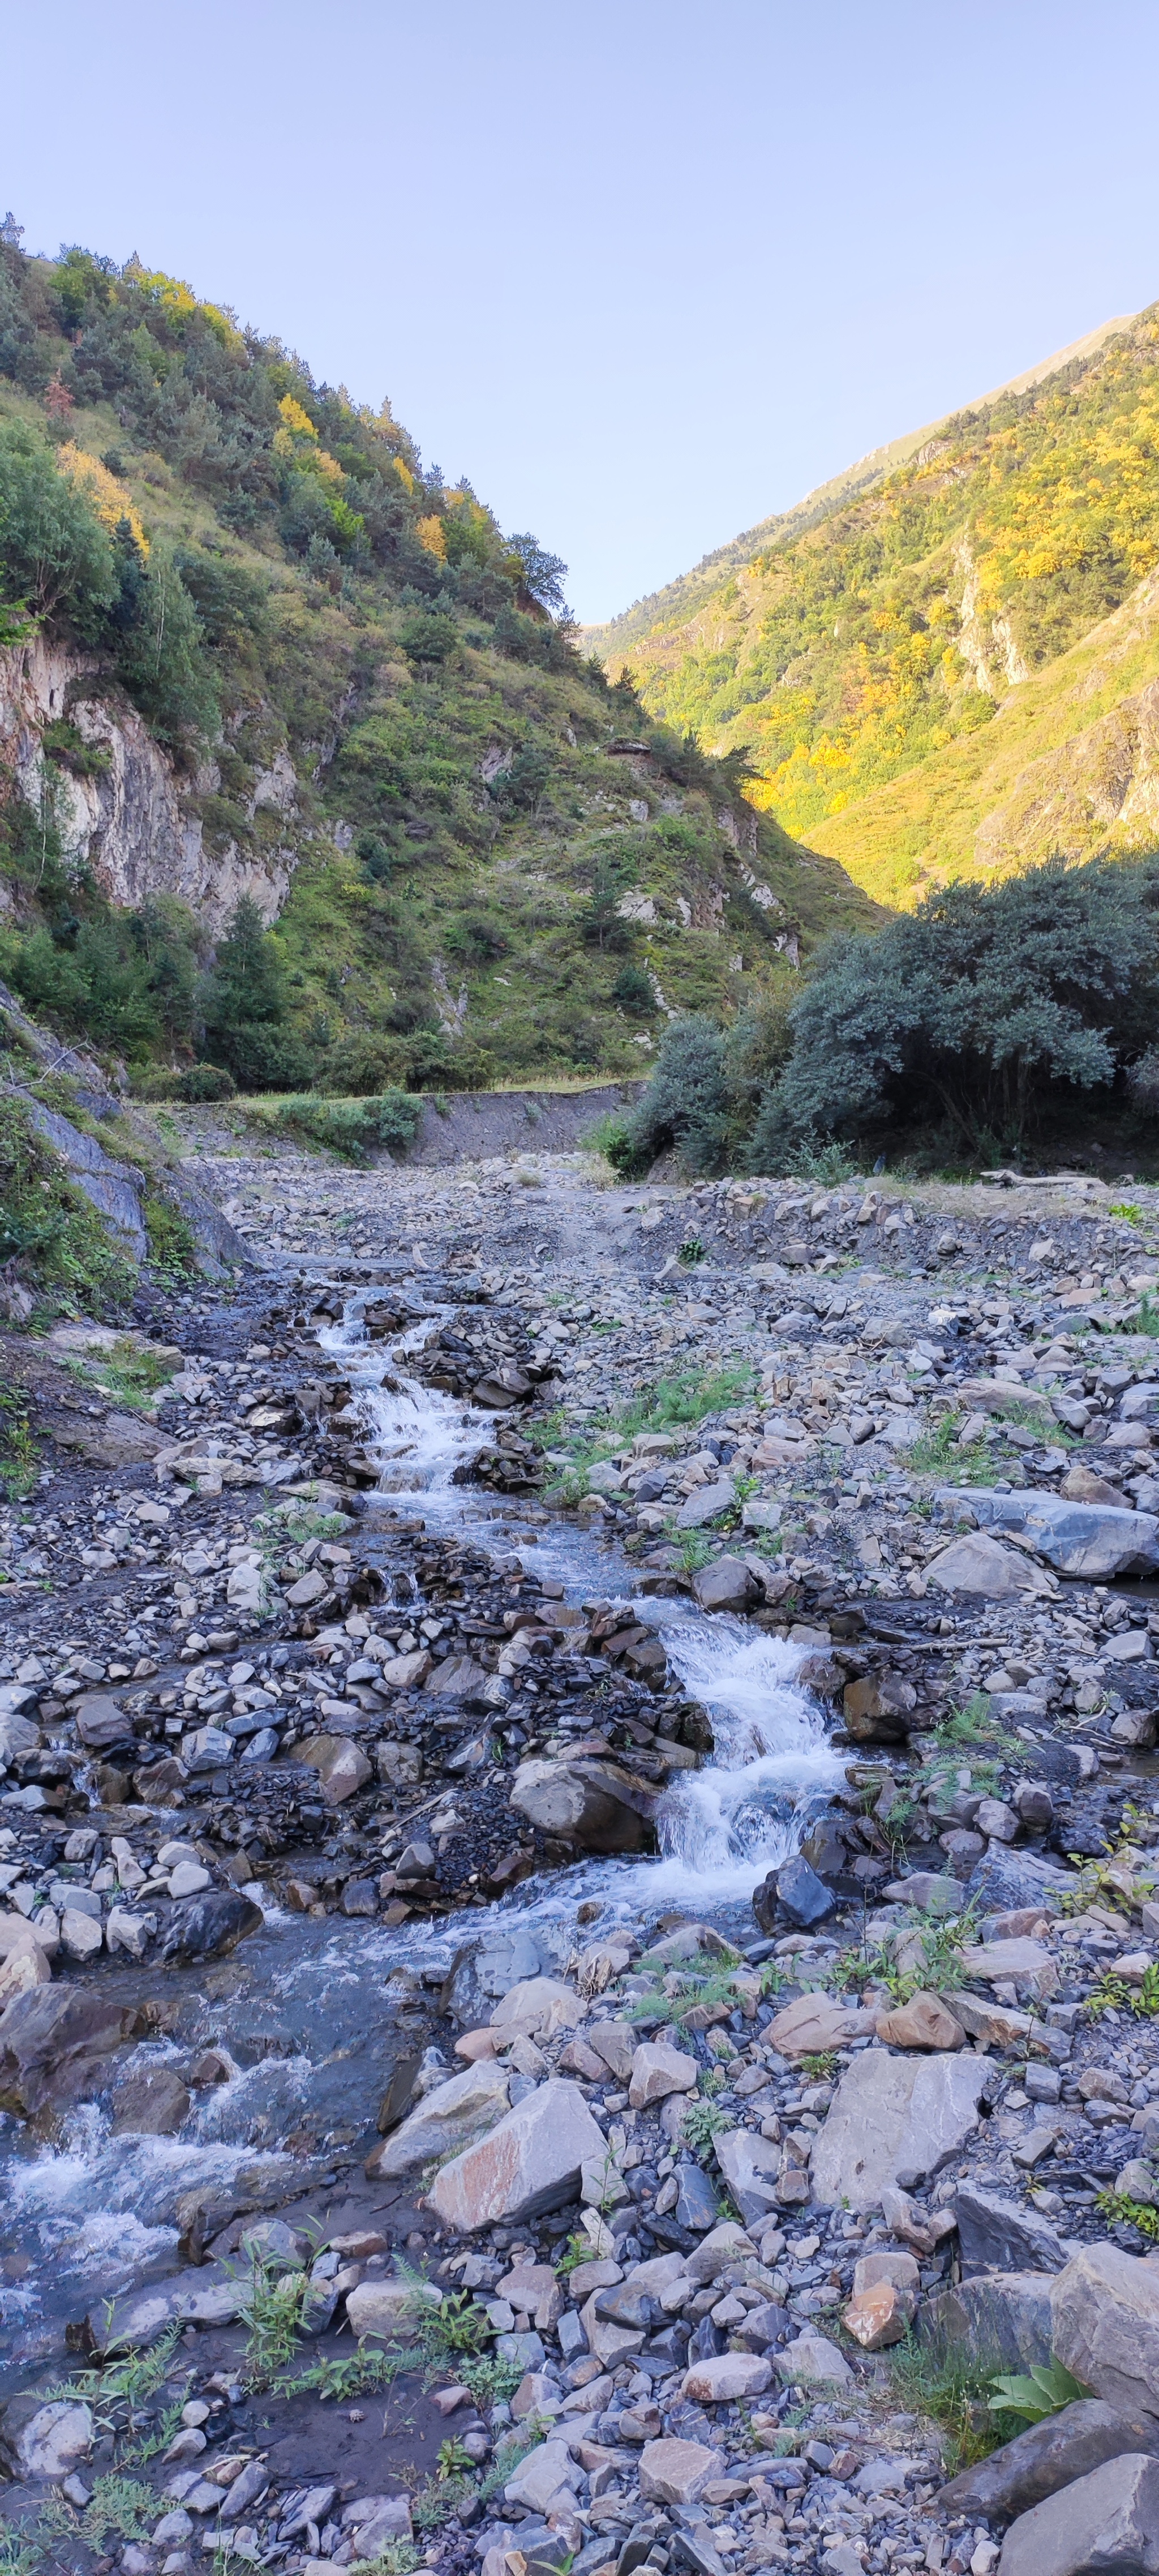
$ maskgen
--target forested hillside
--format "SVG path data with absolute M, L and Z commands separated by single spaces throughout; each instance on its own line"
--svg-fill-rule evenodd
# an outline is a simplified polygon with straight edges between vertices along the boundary
M 646 706 L 669 725 L 694 728 L 715 754 L 744 749 L 760 773 L 749 793 L 790 832 L 837 856 L 878 899 L 905 903 L 926 883 L 948 876 L 1017 868 L 1060 850 L 1068 858 L 1153 847 L 1159 795 L 1149 688 L 1159 677 L 1159 631 L 1147 578 L 1159 563 L 1159 308 L 1152 308 L 1045 380 L 945 422 L 904 466 L 757 552 L 688 614 L 665 615 L 608 660 L 614 675 L 629 663 Z
M 137 1064 L 217 1063 L 241 1085 L 369 1093 L 392 1083 L 439 1088 L 528 1075 L 640 1071 L 667 1009 L 688 1005 L 730 1017 L 793 975 L 819 933 L 874 916 L 837 865 L 809 854 L 741 798 L 742 762 L 710 759 L 577 652 L 562 598 L 563 567 L 528 535 L 506 536 L 466 482 L 449 486 L 393 418 L 314 381 L 303 361 L 169 276 L 68 248 L 55 264 L 26 257 L 9 218 L 0 248 L 0 970 L 34 1010 Z

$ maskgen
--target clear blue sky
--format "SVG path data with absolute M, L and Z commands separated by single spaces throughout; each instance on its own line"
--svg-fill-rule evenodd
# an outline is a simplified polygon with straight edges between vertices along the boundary
M 391 0 L 263 4 L 259 0 L 60 0 L 6 18 L 0 120 L 0 211 L 11 203 L 31 249 L 72 242 L 174 271 L 299 350 L 316 374 L 377 405 L 383 395 L 448 478 L 466 473 L 509 531 L 531 529 L 569 561 L 572 604 L 586 620 L 610 615 L 880 442 L 965 401 L 1096 325 L 1159 297 L 1159 156 L 1155 140 L 1159 15 L 1145 0 L 987 0 L 953 8 L 908 0 L 794 0 L 584 0 L 400 8 Z

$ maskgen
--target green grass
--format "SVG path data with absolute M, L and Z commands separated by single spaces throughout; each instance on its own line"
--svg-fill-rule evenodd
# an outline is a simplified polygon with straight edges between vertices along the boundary
M 301 2269 L 286 2269 L 255 2246 L 251 2266 L 247 2261 L 244 2293 L 238 2308 L 239 2321 L 246 2327 L 247 2340 L 242 2372 L 248 2385 L 256 2389 L 267 2388 L 296 2350 L 308 2286 L 307 2274 Z
M 30 1287 L 46 1317 L 63 1312 L 103 1315 L 128 1300 L 134 1281 L 133 1267 L 113 1242 L 88 1199 L 70 1179 L 60 1158 L 33 1127 L 26 1106 L 18 1099 L 0 1097 L 0 1264 Z
M 919 2344 L 909 2332 L 890 2354 L 888 2366 L 893 2395 L 906 2410 L 930 2419 L 940 2427 L 944 2435 L 943 2466 L 948 2477 L 986 2457 L 1005 2435 L 992 2409 L 993 2367 L 960 2347 L 947 2350 L 933 2344 Z M 1022 2429 L 1011 2420 L 1010 2430 Z
M 71 2535 L 100 2551 L 111 2533 L 126 2541 L 143 2540 L 151 2523 L 157 2518 L 156 2502 L 151 2489 L 117 2471 L 96 2478 L 89 2504 L 78 2514 L 59 2496 L 52 2499 L 42 2513 L 42 2528 L 48 2532 Z
M 377 1149 L 384 1148 L 398 1155 L 411 1143 L 422 1114 L 422 1099 L 395 1087 L 380 1094 L 353 1098 L 329 1097 L 311 1093 L 291 1095 L 272 1100 L 250 1099 L 246 1104 L 247 1115 L 266 1127 L 316 1145 L 355 1165 L 366 1166 Z
M 143 1213 L 151 1265 L 165 1279 L 179 1284 L 197 1272 L 197 1243 L 193 1230 L 181 1211 L 155 1193 L 146 1192 Z
M 557 1406 L 530 1428 L 529 1435 L 539 1449 L 566 1448 L 571 1455 L 568 1470 L 555 1470 L 555 1482 L 545 1489 L 554 1501 L 575 1502 L 587 1491 L 590 1469 L 630 1447 L 637 1435 L 648 1432 L 667 1433 L 694 1425 L 712 1413 L 729 1411 L 752 1397 L 756 1384 L 755 1373 L 747 1367 L 738 1366 L 723 1370 L 688 1369 L 671 1378 L 661 1379 L 621 1408 L 602 1417 L 581 1436 L 568 1430 L 566 1414 Z M 677 1543 L 699 1539 L 699 1533 L 677 1533 Z M 694 1567 L 707 1560 L 694 1554 Z
M 22 1396 L 13 1390 L 0 1389 L 0 1487 L 10 1501 L 22 1500 L 32 1491 L 36 1480 L 38 1449 L 32 1433 L 28 1408 Z

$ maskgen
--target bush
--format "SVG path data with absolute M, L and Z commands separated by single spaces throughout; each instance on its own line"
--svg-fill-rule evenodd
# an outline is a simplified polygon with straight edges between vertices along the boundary
M 23 1102 L 0 1098 L 0 1265 L 27 1279 L 55 1308 L 65 1303 L 98 1314 L 123 1301 L 132 1290 L 133 1272 L 85 1196 L 74 1186 L 58 1156 L 38 1133 Z
M 134 1086 L 137 1096 L 148 1101 L 178 1101 L 189 1104 L 212 1103 L 236 1096 L 237 1086 L 227 1070 L 207 1063 L 199 1063 L 182 1069 L 148 1073 L 138 1079 Z
M 392 1153 L 402 1153 L 412 1140 L 422 1113 L 422 1100 L 397 1089 L 359 1100 L 323 1098 L 315 1094 L 294 1095 L 260 1112 L 264 1121 L 286 1132 L 305 1137 L 357 1164 L 367 1164 L 375 1147 L 384 1146 Z
M 317 1063 L 314 1053 L 294 1032 L 284 1029 L 285 999 L 280 955 L 251 898 L 240 899 L 203 990 L 204 1049 L 212 1064 L 224 1067 L 240 1089 L 247 1091 L 276 1090 L 295 1091 L 310 1084 Z
M 99 642 L 118 596 L 119 583 L 113 543 L 85 492 L 58 470 L 52 448 L 42 434 L 17 422 L 0 426 L 0 597 L 12 604 L 25 604 L 40 617 L 66 620 L 84 641 Z
M 873 1127 L 942 1120 L 968 1152 L 1017 1149 L 1050 1098 L 1110 1086 L 1119 1071 L 1143 1055 L 1153 1023 L 1159 864 L 1094 862 L 1074 869 L 1054 860 L 1025 876 L 991 888 L 962 883 L 939 890 L 875 937 L 846 939 L 832 946 L 794 1009 L 792 1060 L 763 1100 L 751 1151 L 756 1169 L 775 1170 L 797 1140 L 858 1136 Z
M 604 1149 L 618 1168 L 631 1178 L 642 1174 L 661 1152 L 675 1145 L 686 1170 L 702 1173 L 720 1169 L 729 1132 L 729 1105 L 726 1075 L 726 1042 L 722 1031 L 702 1013 L 674 1018 L 663 1037 L 649 1086 L 627 1124 L 625 1138 Z
M 622 1007 L 638 1015 L 654 1015 L 658 1007 L 652 983 L 647 973 L 636 965 L 629 963 L 622 967 L 613 985 L 611 999 Z

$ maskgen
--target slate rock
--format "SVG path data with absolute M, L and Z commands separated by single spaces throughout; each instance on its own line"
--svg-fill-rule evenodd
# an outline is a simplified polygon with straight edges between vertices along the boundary
M 978 2273 L 1039 2271 L 1052 2274 L 1062 2270 L 1070 2251 L 1047 2219 L 1029 2206 L 1006 2199 L 999 2194 L 967 2181 L 959 2189 L 955 2204 L 963 2273 L 967 2278 Z
M 431 2187 L 429 2201 L 445 2224 L 465 2232 L 507 2220 L 521 2221 L 567 2204 L 578 2192 L 583 2165 L 607 2160 L 606 2141 L 575 2083 L 552 2078 L 520 2102 L 486 2135 L 442 2168 Z
M 485 2134 L 510 2107 L 510 2080 L 506 2071 L 491 2061 L 481 2061 L 430 2091 L 369 2157 L 364 2168 L 368 2179 L 390 2178 L 414 2172 L 465 2146 L 473 2138 Z
M 585 1764 L 534 1758 L 519 1765 L 510 1793 L 510 1804 L 541 1832 L 589 1851 L 609 1855 L 637 1851 L 642 1847 L 647 1816 L 627 1793 L 628 1777 L 612 1762 Z
M 136 2006 L 74 1986 L 40 1986 L 16 1997 L 0 2016 L 0 2108 L 29 2118 L 48 2105 L 77 2098 L 77 2079 L 141 2031 L 142 2025 Z
M 698 2235 L 716 2227 L 720 2214 L 717 2192 L 699 2164 L 686 2162 L 677 2167 L 678 2195 L 673 2214 L 680 2227 Z
M 782 2149 L 753 2131 L 739 2128 L 717 2136 L 714 2142 L 716 2159 L 743 2224 L 751 2226 L 767 2221 L 778 2205 L 778 2182 Z
M 1051 2297 L 1056 2355 L 1082 2384 L 1130 2418 L 1159 2422 L 1159 2264 L 1134 2257 L 1106 2241 L 1082 2248 L 1053 2280 Z
M 969 1507 L 980 1529 L 1029 1538 L 1038 1555 L 1063 1575 L 1101 1583 L 1135 1565 L 1153 1566 L 1159 1562 L 1159 1520 L 1152 1514 L 1079 1502 L 1032 1487 L 1002 1495 L 982 1487 L 959 1493 L 952 1490 L 939 1493 L 938 1500 L 951 1508 Z
M 1159 2576 L 1159 2462 L 1141 2453 L 1118 2456 L 1031 2509 L 1012 2524 L 1003 2543 L 998 2576 Z
M 824 2054 L 847 2045 L 853 2038 L 873 2035 L 875 2015 L 849 2006 L 824 1993 L 808 1993 L 797 1998 L 777 2013 L 768 2028 L 768 2042 L 785 2057 Z
M 940 2492 L 937 2503 L 943 2512 L 1006 2517 L 1023 2515 L 1045 2499 L 1108 2462 L 1129 2453 L 1155 2455 L 1159 2442 L 1154 2424 L 1148 2432 L 1099 2399 L 1077 2400 L 1023 2432 L 950 2481 Z
M 12 2401 L 4 2410 L 3 2430 L 0 2434 L 0 2453 L 11 2476 L 29 2479 L 60 2479 L 69 2475 L 90 2454 L 95 2430 L 90 2406 L 66 2399 L 37 2404 L 31 2393 Z
M 926 1579 L 941 1591 L 996 1600 L 1047 1592 L 1052 1588 L 1031 1560 L 980 1532 L 972 1532 L 954 1540 L 926 1564 Z
M 726 2453 L 703 2444 L 674 2438 L 665 2438 L 645 2444 L 640 2461 L 640 2491 L 644 2500 L 672 2506 L 687 2506 L 694 2503 L 710 2480 L 723 2472 Z
M 167 1962 L 183 1963 L 224 1955 L 232 1951 L 243 1937 L 262 1928 L 264 1917 L 260 1907 L 237 1890 L 223 1890 L 175 1903 L 159 1952 Z
M 682 2383 L 682 2394 L 690 2403 L 715 2404 L 745 2399 L 762 2393 L 771 2386 L 773 2369 L 765 2358 L 751 2353 L 727 2351 L 690 2364 Z
M 120 2298 L 97 2301 L 78 2329 L 69 2329 L 69 2344 L 102 2358 L 147 2347 L 174 2324 L 210 2327 L 231 2324 L 237 2317 L 246 2294 L 245 2278 L 227 2265 L 194 2267 Z
M 113 2098 L 113 2133 L 168 2136 L 176 2134 L 190 2111 L 191 2096 L 175 2068 L 160 2066 L 139 2069 L 127 2075 L 115 2090 Z
M 762 1587 L 743 1559 L 725 1554 L 693 1576 L 692 1590 L 700 1608 L 709 1612 L 742 1610 L 760 1597 Z
M 854 2373 L 840 2351 L 828 2338 L 817 2332 L 806 2329 L 776 2354 L 776 2373 L 783 2386 L 801 2385 L 807 2387 L 827 2386 L 848 2387 L 854 2385 Z
M 839 1901 L 832 1887 L 826 1884 L 799 1852 L 782 1864 L 776 1872 L 777 1912 L 795 1928 L 808 1929 L 826 1919 L 838 1910 Z
M 1050 2362 L 1054 2354 L 1054 2324 L 1051 2301 L 1051 2278 L 1039 2272 L 978 2275 L 925 2300 L 918 2312 L 915 2329 L 919 2343 L 930 2346 L 937 2355 L 966 2354 L 984 2370 L 1022 2372 Z
M 971 2053 L 894 2057 L 882 2049 L 870 2049 L 857 2057 L 843 2075 L 814 2148 L 811 2171 L 813 2196 L 823 2206 L 843 2206 L 861 2214 L 879 2207 L 883 2189 L 935 2174 L 978 2126 L 978 2102 L 987 2084 L 987 2067 Z

